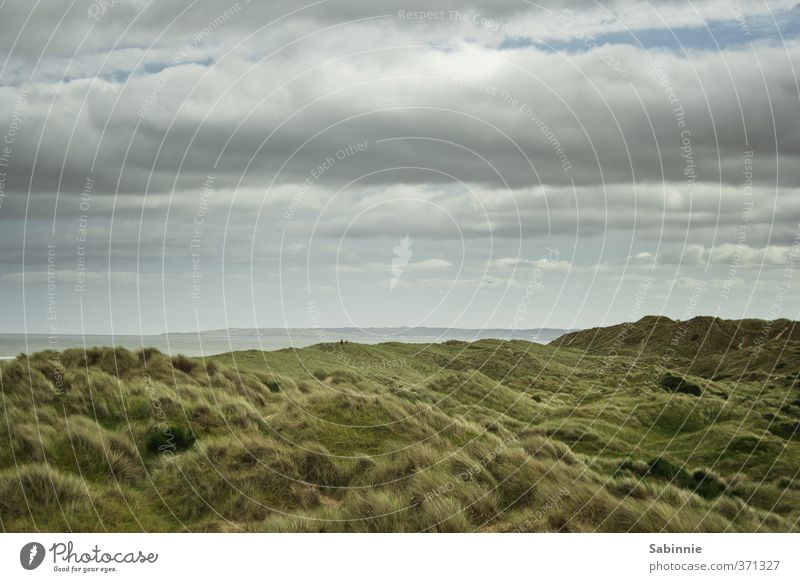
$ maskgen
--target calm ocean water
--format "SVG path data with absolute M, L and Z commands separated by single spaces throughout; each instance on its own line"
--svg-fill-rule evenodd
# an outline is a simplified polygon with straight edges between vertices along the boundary
M 210 355 L 234 351 L 251 350 L 260 350 L 269 351 L 292 347 L 305 347 L 322 342 L 320 336 L 312 334 L 298 334 L 298 337 L 289 337 L 285 334 L 273 336 L 237 335 L 227 336 L 219 333 L 209 334 L 184 334 L 141 336 L 137 335 L 80 335 L 66 334 L 57 336 L 53 344 L 47 334 L 0 334 L 0 359 L 11 359 L 22 353 L 31 353 L 48 349 L 62 350 L 72 348 L 116 346 L 134 350 L 144 347 L 154 347 L 170 355 L 181 353 L 189 356 Z M 450 334 L 446 337 L 406 335 L 386 337 L 342 335 L 349 341 L 367 344 L 376 344 L 390 341 L 410 343 L 429 343 L 453 339 L 460 339 L 471 341 L 477 339 L 475 332 L 468 334 Z M 525 338 L 544 343 L 555 338 L 549 337 Z M 339 338 L 331 336 L 334 341 Z

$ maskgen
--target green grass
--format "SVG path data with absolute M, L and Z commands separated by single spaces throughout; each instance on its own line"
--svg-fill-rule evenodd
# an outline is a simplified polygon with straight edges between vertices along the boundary
M 752 335 L 764 326 L 751 320 L 741 325 L 706 319 L 689 324 L 647 318 L 627 328 L 578 332 L 551 346 L 496 340 L 439 344 L 320 345 L 298 350 L 236 352 L 207 358 L 169 357 L 152 349 L 137 352 L 104 348 L 39 353 L 0 364 L 3 417 L 0 430 L 0 526 L 5 531 L 568 531 L 800 531 L 799 363 L 793 358 L 794 327 L 785 322 L 772 323 L 759 348 Z M 662 346 L 674 332 L 696 345 L 665 359 Z M 710 352 L 697 359 L 697 345 L 707 345 Z M 714 352 L 721 366 L 707 365 Z

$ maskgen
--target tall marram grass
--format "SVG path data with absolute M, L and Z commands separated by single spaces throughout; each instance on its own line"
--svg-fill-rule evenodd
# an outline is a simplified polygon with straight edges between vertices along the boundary
M 401 344 L 337 346 L 341 353 L 320 347 L 271 353 L 246 352 L 203 359 L 165 355 L 154 349 L 97 348 L 21 356 L 0 366 L 3 412 L 0 427 L 0 524 L 5 531 L 329 531 L 333 532 L 606 531 L 796 531 L 800 513 L 800 487 L 795 479 L 800 447 L 794 432 L 769 430 L 771 420 L 796 423 L 800 407 L 787 406 L 787 388 L 778 380 L 775 387 L 691 377 L 701 394 L 667 391 L 659 385 L 660 372 L 645 362 L 620 356 L 598 381 L 601 359 L 575 351 L 518 342 L 485 341 L 420 347 Z M 354 365 L 387 361 L 404 365 Z

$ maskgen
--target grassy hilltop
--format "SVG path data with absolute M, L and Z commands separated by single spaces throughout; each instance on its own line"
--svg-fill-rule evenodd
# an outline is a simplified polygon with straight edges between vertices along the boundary
M 326 344 L 298 350 L 240 352 L 205 358 L 169 357 L 151 348 L 137 352 L 106 348 L 36 353 L 0 365 L 3 417 L 0 427 L 0 528 L 9 531 L 800 531 L 800 406 L 798 332 L 793 322 L 729 322 L 705 317 L 679 323 L 664 318 L 646 318 L 633 324 L 569 334 L 547 346 L 520 341 L 487 340 L 429 345 L 390 343 L 375 346 Z

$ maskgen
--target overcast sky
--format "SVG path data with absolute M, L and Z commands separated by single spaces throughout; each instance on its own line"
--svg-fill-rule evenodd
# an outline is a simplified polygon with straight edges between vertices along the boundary
M 516 0 L 408 2 L 333 0 L 315 2 L 46 0 L 0 3 L 0 292 L 4 306 L 0 332 L 154 333 L 230 327 L 330 326 L 589 327 L 663 314 L 682 319 L 703 313 L 725 317 L 798 318 L 800 275 L 800 5 L 782 0 L 559 2 Z

